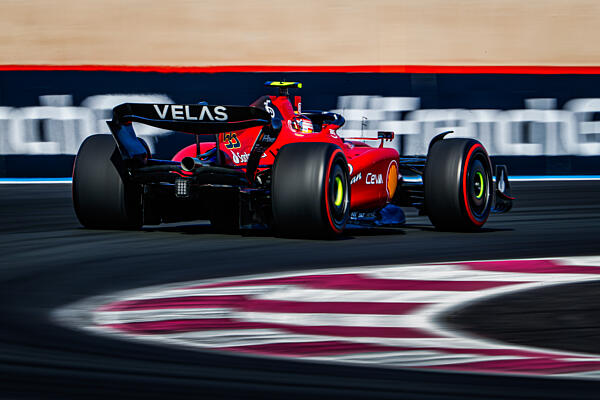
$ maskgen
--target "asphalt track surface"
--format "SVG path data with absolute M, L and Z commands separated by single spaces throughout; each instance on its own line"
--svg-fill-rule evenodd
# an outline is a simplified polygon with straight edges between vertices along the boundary
M 523 398 L 597 398 L 600 383 L 593 381 L 424 372 L 318 364 L 187 351 L 92 336 L 55 324 L 49 316 L 54 309 L 86 297 L 157 284 L 259 273 L 350 266 L 487 259 L 592 255 L 600 255 L 600 182 L 514 183 L 517 202 L 511 214 L 492 216 L 485 229 L 478 233 L 452 233 L 433 231 L 426 218 L 412 216 L 404 228 L 349 231 L 347 235 L 335 241 L 276 238 L 263 234 L 219 235 L 204 222 L 147 228 L 139 232 L 97 231 L 80 229 L 70 201 L 70 185 L 0 185 L 0 397 L 5 398 L 203 398 L 409 398 L 413 399 Z M 486 310 L 471 309 L 453 319 L 458 325 L 487 330 L 486 334 L 522 343 L 548 337 L 548 321 L 531 321 L 542 313 L 528 312 L 533 306 L 551 316 L 557 308 L 566 319 L 586 321 L 587 334 L 598 337 L 600 326 L 596 289 L 573 285 L 553 288 L 553 292 L 532 295 L 504 313 L 497 329 L 479 319 L 507 305 L 488 305 Z M 581 328 L 581 324 L 565 324 L 551 344 L 565 349 L 598 350 L 597 341 L 579 342 L 569 329 Z M 511 326 L 511 337 L 502 336 L 502 327 Z M 570 308 L 561 307 L 560 298 L 570 299 Z M 572 298 L 583 297 L 579 308 Z

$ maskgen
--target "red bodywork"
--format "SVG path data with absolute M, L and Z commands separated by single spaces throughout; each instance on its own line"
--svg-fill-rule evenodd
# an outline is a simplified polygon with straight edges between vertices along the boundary
M 280 148 L 289 143 L 304 142 L 324 142 L 336 144 L 342 149 L 348 162 L 351 185 L 351 211 L 371 211 L 384 207 L 394 195 L 399 178 L 398 161 L 399 153 L 394 149 L 380 147 L 376 148 L 359 141 L 343 140 L 336 132 L 340 126 L 333 123 L 324 123 L 321 130 L 310 133 L 303 133 L 293 130 L 291 122 L 298 114 L 287 96 L 265 96 L 255 102 L 252 106 L 264 105 L 266 110 L 276 108 L 281 115 L 283 121 L 281 130 L 276 140 L 263 155 L 259 167 L 259 171 L 271 167 Z M 262 127 L 254 127 L 248 129 L 232 132 L 219 133 L 220 149 L 225 156 L 222 162 L 227 165 L 245 170 L 249 155 Z M 191 145 L 182 149 L 173 157 L 173 161 L 180 161 L 185 157 L 197 157 L 196 145 Z M 215 142 L 205 142 L 200 144 L 200 154 L 204 153 L 215 147 Z M 297 168 L 304 168 L 301 164 Z

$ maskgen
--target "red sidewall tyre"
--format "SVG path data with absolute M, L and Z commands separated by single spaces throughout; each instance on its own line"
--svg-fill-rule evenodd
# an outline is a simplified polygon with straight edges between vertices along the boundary
M 281 148 L 274 163 L 272 179 L 272 208 L 275 227 L 282 233 L 304 235 L 308 234 L 327 235 L 336 235 L 342 233 L 349 218 L 350 208 L 350 188 L 347 161 L 343 152 L 338 146 L 327 143 L 311 142 L 289 144 Z
M 493 179 L 491 162 L 485 149 L 481 143 L 473 139 L 458 139 L 444 139 L 434 144 L 429 153 L 423 178 L 425 189 L 425 210 L 431 221 L 438 229 L 462 231 L 480 229 L 488 219 L 493 201 Z

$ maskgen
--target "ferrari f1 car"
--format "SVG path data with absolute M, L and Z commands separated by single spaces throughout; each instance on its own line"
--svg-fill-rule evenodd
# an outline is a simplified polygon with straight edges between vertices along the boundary
M 302 112 L 300 96 L 289 96 L 289 88 L 302 88 L 299 82 L 266 82 L 278 90 L 279 94 L 262 96 L 248 107 L 199 104 L 121 104 L 113 109 L 113 119 L 107 123 L 113 135 L 92 135 L 83 142 L 76 157 L 73 173 L 73 198 L 76 215 L 85 228 L 138 229 L 145 225 L 194 220 L 209 220 L 220 232 L 252 228 L 272 228 L 285 234 L 336 235 L 350 225 L 367 226 L 396 225 L 406 222 L 402 207 L 415 207 L 440 230 L 475 230 L 483 226 L 491 212 L 507 212 L 512 206 L 506 168 L 498 165 L 494 179 L 490 158 L 481 143 L 472 139 L 443 139 L 447 132 L 437 135 L 430 143 L 427 156 L 401 157 L 396 149 L 384 147 L 384 142 L 393 138 L 394 132 L 379 132 L 374 148 L 363 140 L 342 139 L 336 131 L 346 122 L 341 114 L 329 112 Z M 153 159 L 146 143 L 135 135 L 132 122 L 196 135 L 196 143 L 182 149 L 170 160 Z M 210 135 L 214 141 L 208 142 L 199 139 L 201 135 Z

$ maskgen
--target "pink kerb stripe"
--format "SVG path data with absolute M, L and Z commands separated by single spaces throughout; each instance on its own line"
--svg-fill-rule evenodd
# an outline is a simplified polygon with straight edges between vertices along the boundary
M 253 299 L 245 296 L 192 296 L 190 297 L 182 297 L 115 302 L 100 307 L 97 311 L 104 312 L 136 311 L 143 310 L 174 309 L 228 308 L 239 311 L 274 312 L 289 313 L 337 313 L 360 314 L 376 314 L 395 315 L 411 313 L 427 303 L 343 302 L 307 302 Z
M 292 277 L 244 280 L 188 287 L 187 289 L 195 289 L 261 285 L 299 285 L 305 287 L 317 289 L 354 290 L 404 290 L 427 291 L 475 291 L 515 284 L 517 282 L 487 281 L 464 281 L 418 280 L 384 279 L 370 278 L 357 274 L 341 274 L 339 275 L 311 275 Z

